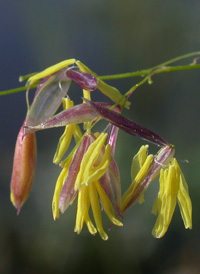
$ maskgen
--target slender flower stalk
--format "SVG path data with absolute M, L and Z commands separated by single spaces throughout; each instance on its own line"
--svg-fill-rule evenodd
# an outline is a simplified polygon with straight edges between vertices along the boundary
M 200 52 L 199 51 L 190 53 L 177 57 L 153 67 L 146 69 L 125 73 L 110 75 L 105 75 L 99 76 L 99 79 L 103 80 L 120 79 L 134 77 L 143 76 L 151 74 L 152 70 L 156 70 L 155 74 L 159 73 L 168 72 L 191 70 L 200 69 L 200 65 L 195 63 L 197 62 L 195 61 L 198 57 L 194 59 L 194 61 L 188 65 L 176 66 L 169 66 L 169 65 L 182 60 L 190 58 L 194 56 L 199 56 Z M 59 63 L 59 64 L 52 66 L 53 70 L 46 70 L 44 75 L 47 74 L 47 75 L 51 73 L 55 72 L 56 67 L 53 67 L 58 65 L 59 70 L 61 66 L 63 69 L 62 65 L 67 66 L 71 61 L 71 65 L 77 61 L 74 59 L 70 59 Z M 0 92 L 0 96 L 6 95 L 23 91 L 27 89 L 27 88 L 28 87 L 24 86 L 22 87 L 8 90 Z M 38 73 L 32 73 L 19 77 L 19 81 L 22 82 L 27 79 L 29 79 L 33 76 L 37 74 Z M 44 77 L 46 77 L 40 75 L 39 79 L 34 79 L 33 83 L 32 82 L 28 89 L 32 89 L 37 87 L 37 84 L 33 84 L 35 82 Z M 162 68 L 162 69 L 156 69 L 158 68 Z

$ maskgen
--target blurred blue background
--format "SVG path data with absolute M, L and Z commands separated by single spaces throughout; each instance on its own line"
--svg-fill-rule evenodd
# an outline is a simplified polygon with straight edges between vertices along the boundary
M 185 231 L 178 207 L 168 232 L 163 239 L 155 239 L 150 235 L 156 219 L 151 211 L 158 189 L 158 183 L 152 184 L 145 195 L 145 204 L 135 205 L 125 216 L 123 228 L 113 227 L 109 232 L 110 222 L 105 218 L 104 225 L 109 235 L 109 241 L 103 242 L 98 235 L 91 237 L 85 228 L 79 236 L 73 232 L 76 207 L 75 203 L 56 223 L 52 220 L 51 202 L 55 181 L 61 169 L 51 163 L 61 130 L 50 130 L 38 133 L 38 163 L 33 188 L 29 199 L 18 217 L 9 200 L 9 186 L 12 168 L 13 153 L 17 134 L 26 114 L 25 92 L 0 97 L 0 245 L 0 273 L 22 274 L 49 273 L 189 273 L 200 273 L 200 240 L 199 197 L 200 189 L 199 178 L 200 174 L 199 163 L 200 148 L 199 111 L 200 91 L 199 70 L 156 75 L 153 79 L 153 85 L 145 85 L 138 89 L 132 97 L 132 109 L 124 115 L 156 132 L 176 145 L 176 157 L 180 162 L 188 183 L 193 204 L 193 230 Z M 20 86 L 17 76 L 41 70 L 60 61 L 70 58 L 79 59 L 100 75 L 128 72 L 148 68 L 180 55 L 200 49 L 200 2 L 183 0 L 165 1 L 152 0 L 148 1 L 125 0 L 121 1 L 67 0 L 29 1 L 0 1 L 0 91 Z M 143 142 L 120 132 L 116 156 L 120 167 L 123 191 L 130 182 L 130 166 L 132 157 Z M 132 78 L 123 80 L 109 81 L 123 93 L 140 80 Z M 95 91 L 94 99 L 104 99 L 100 92 Z M 73 86 L 75 97 L 79 98 L 81 91 Z M 184 61 L 184 65 L 192 62 L 192 58 Z M 156 152 L 156 147 L 151 146 L 150 151 Z

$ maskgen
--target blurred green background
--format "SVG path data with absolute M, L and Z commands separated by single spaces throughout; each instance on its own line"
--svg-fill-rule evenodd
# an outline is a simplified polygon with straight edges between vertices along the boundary
M 51 202 L 55 181 L 60 171 L 59 167 L 53 165 L 52 160 L 59 136 L 63 129 L 38 132 L 38 163 L 31 195 L 18 217 L 9 200 L 9 189 L 15 140 L 26 113 L 25 92 L 0 97 L 0 240 L 0 274 L 45 273 L 182 273 L 200 273 L 199 197 L 200 189 L 199 179 L 200 173 L 199 163 L 200 147 L 199 112 L 200 90 L 199 71 L 186 71 L 153 76 L 153 85 L 145 85 L 138 89 L 132 97 L 132 110 L 124 113 L 129 118 L 154 131 L 176 145 L 176 157 L 179 161 L 188 183 L 193 204 L 193 230 L 186 232 L 177 207 L 170 228 L 163 239 L 154 239 L 151 232 L 156 219 L 151 210 L 158 191 L 158 183 L 154 183 L 145 194 L 145 204 L 135 205 L 125 216 L 123 228 L 111 227 L 109 221 L 105 218 L 104 225 L 109 235 L 109 241 L 103 242 L 98 235 L 91 237 L 85 227 L 79 236 L 73 232 L 75 217 L 75 204 L 55 223 L 52 218 Z M 200 1 L 177 0 L 171 1 L 142 0 L 122 1 L 62 0 L 9 1 L 0 1 L 0 54 L 1 58 L 0 73 L 0 91 L 20 86 L 17 76 L 41 70 L 60 61 L 70 58 L 79 59 L 100 75 L 128 72 L 148 68 L 180 55 L 200 49 Z M 130 167 L 132 156 L 144 142 L 120 132 L 116 156 L 120 167 L 123 190 L 130 184 Z M 131 79 L 108 81 L 124 92 L 141 79 Z M 105 100 L 99 91 L 95 91 L 94 100 Z M 74 97 L 79 98 L 81 91 L 73 85 Z M 192 58 L 184 61 L 184 65 L 192 62 Z M 156 148 L 152 145 L 149 150 L 155 152 Z

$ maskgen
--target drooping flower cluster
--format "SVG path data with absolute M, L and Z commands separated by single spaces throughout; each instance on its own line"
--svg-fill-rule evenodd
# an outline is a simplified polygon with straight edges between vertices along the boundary
M 53 161 L 56 164 L 61 166 L 62 170 L 57 180 L 53 197 L 52 208 L 54 221 L 59 217 L 59 212 L 63 213 L 77 198 L 77 212 L 74 232 L 80 233 L 85 223 L 91 234 L 99 233 L 102 239 L 107 240 L 108 236 L 104 230 L 101 215 L 103 210 L 114 225 L 122 226 L 121 219 L 126 211 L 135 203 L 143 201 L 144 193 L 152 182 L 159 177 L 160 189 L 153 208 L 153 213 L 158 215 L 153 231 L 153 235 L 158 238 L 162 237 L 166 232 L 171 221 L 177 201 L 186 228 L 192 228 L 192 207 L 187 184 L 177 161 L 174 157 L 175 148 L 157 134 L 129 120 L 122 115 L 123 108 L 129 108 L 130 102 L 115 88 L 105 83 L 92 71 L 79 61 L 71 59 L 62 62 L 30 77 L 27 82 L 27 96 L 30 87 L 34 84 L 38 84 L 33 101 L 28 109 L 24 123 L 17 138 L 11 182 L 11 200 L 19 213 L 31 190 L 36 162 L 36 150 L 35 131 L 57 127 L 65 127 L 64 131 L 59 140 Z M 115 160 L 115 150 L 119 129 L 161 147 L 156 155 L 148 154 L 148 145 L 142 146 L 134 157 L 131 166 L 132 183 L 122 196 L 121 191 L 121 181 L 118 166 Z M 67 95 L 72 81 L 78 84 L 83 90 L 83 102 L 76 106 Z M 98 89 L 115 103 L 92 102 L 90 92 Z M 93 132 L 93 127 L 101 118 L 109 123 L 102 133 Z M 73 138 L 75 139 L 76 145 L 64 160 L 63 158 Z M 63 101 L 63 111 L 55 115 L 55 113 Z M 90 207 L 92 212 L 95 225 L 93 224 L 90 214 Z

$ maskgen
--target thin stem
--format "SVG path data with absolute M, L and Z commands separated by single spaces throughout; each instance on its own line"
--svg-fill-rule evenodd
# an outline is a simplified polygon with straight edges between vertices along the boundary
M 0 92 L 0 97 L 2 95 L 6 95 L 15 93 L 26 90 L 27 88 L 28 87 L 24 86 L 23 87 L 12 89 Z M 31 89 L 38 87 L 37 86 L 39 85 L 34 85 L 30 87 L 28 88 Z
M 186 66 L 173 67 L 165 66 L 161 67 L 159 67 L 152 69 L 144 79 L 130 88 L 124 95 L 126 97 L 130 97 L 133 92 L 140 86 L 144 84 L 145 82 L 149 81 L 150 83 L 152 82 L 151 77 L 156 74 L 164 72 L 176 71 L 181 70 L 185 70 L 182 68 Z M 191 69 L 189 64 L 188 66 L 189 68 L 187 69 Z M 198 66 L 199 69 L 200 67 L 200 65 L 196 65 Z
M 161 64 L 158 66 L 165 66 L 169 64 L 171 64 L 178 61 L 191 57 L 196 55 L 200 55 L 200 51 L 196 51 L 198 52 L 194 52 L 179 56 L 180 57 L 176 57 Z M 156 67 L 158 67 L 157 65 Z
M 144 76 L 150 74 L 151 72 L 154 68 L 149 68 L 151 69 L 142 70 L 134 72 L 118 74 L 102 76 L 98 77 L 102 80 L 120 79 L 134 77 L 140 76 Z M 175 66 L 168 66 L 162 67 L 162 70 L 158 70 L 156 73 L 156 74 L 164 72 L 182 71 L 187 70 L 200 69 L 200 65 L 198 63 L 197 65 L 193 65 Z
M 200 64 L 195 64 L 197 65 L 192 65 L 176 66 L 165 66 L 160 68 L 160 70 L 157 70 L 155 74 L 165 72 L 181 71 L 187 70 L 200 69 Z
M 137 88 L 146 82 L 149 81 L 151 82 L 151 77 L 156 74 L 164 72 L 180 71 L 193 69 L 200 69 L 200 65 L 187 65 L 185 66 L 180 66 L 170 67 L 168 66 L 158 67 L 154 69 L 152 69 L 144 79 L 130 88 L 125 94 L 125 96 L 131 95 L 136 89 Z M 193 67 L 195 66 L 195 68 Z
M 161 70 L 159 70 L 155 73 L 170 72 L 175 71 L 179 71 L 195 69 L 199 69 L 200 67 L 200 65 L 193 64 L 189 65 L 181 66 L 172 66 L 174 67 L 167 66 L 167 65 L 196 55 L 200 55 L 200 52 L 193 52 L 195 53 L 191 53 L 174 58 L 161 64 L 148 69 L 146 69 L 134 72 L 118 74 L 110 75 L 100 76 L 100 79 L 103 80 L 119 79 L 131 77 L 144 76 L 150 74 L 152 70 L 153 70 L 160 67 L 160 68 L 165 67 L 165 69 Z
M 195 52 L 187 54 L 174 58 L 154 67 L 134 72 L 118 74 L 101 76 L 99 78 L 103 80 L 119 79 L 131 77 L 143 76 L 147 75 L 147 79 L 146 77 L 139 83 L 133 86 L 125 95 L 129 94 L 138 87 L 150 79 L 152 75 L 165 72 L 181 71 L 188 70 L 196 69 L 200 69 L 200 65 L 195 63 L 197 62 L 196 61 L 199 57 L 195 59 L 193 63 L 189 65 L 179 66 L 166 66 L 169 64 L 194 56 L 200 55 L 200 51 L 196 52 Z M 5 95 L 11 94 L 26 90 L 28 88 L 25 86 L 23 87 L 17 88 L 4 91 L 0 92 L 0 96 Z M 20 82 L 21 82 L 33 75 L 36 73 L 32 73 L 27 75 L 18 77 Z M 29 89 L 32 89 L 37 87 L 37 85 L 32 85 L 34 86 L 29 87 Z
M 150 78 L 149 75 L 147 76 L 141 81 L 133 86 L 126 92 L 124 96 L 127 97 L 127 96 L 132 94 L 138 87 L 142 85 L 146 82 L 149 81 Z

